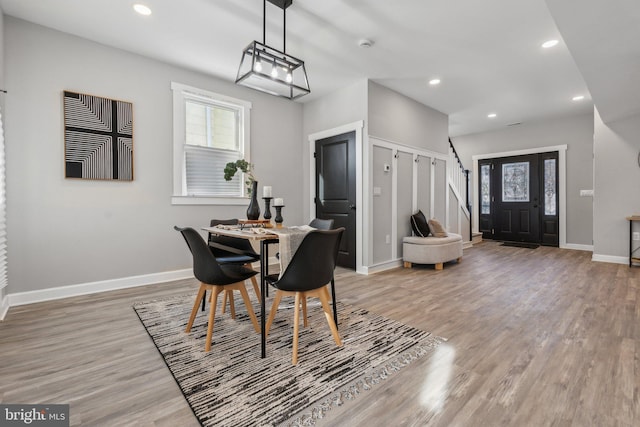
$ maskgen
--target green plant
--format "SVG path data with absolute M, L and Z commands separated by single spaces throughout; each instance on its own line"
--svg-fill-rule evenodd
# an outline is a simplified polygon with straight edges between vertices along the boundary
M 251 184 L 256 180 L 253 174 L 253 169 L 254 165 L 250 163 L 243 159 L 240 159 L 234 162 L 230 162 L 225 165 L 224 172 L 224 179 L 229 182 L 235 175 L 238 170 L 242 171 L 246 175 L 246 179 L 245 184 L 248 190 L 248 194 L 251 195 Z

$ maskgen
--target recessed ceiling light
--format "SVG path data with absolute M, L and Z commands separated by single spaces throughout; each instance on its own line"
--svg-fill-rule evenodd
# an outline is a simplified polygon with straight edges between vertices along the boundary
M 372 40 L 366 39 L 360 39 L 358 43 L 359 47 L 364 48 L 368 48 L 372 47 L 374 43 Z
M 151 10 L 148 6 L 141 4 L 135 4 L 133 7 L 134 10 L 138 13 L 145 16 L 151 15 L 152 11 Z
M 574 101 L 579 101 L 584 99 L 586 97 L 583 95 L 577 95 L 579 96 L 575 96 L 571 99 Z
M 431 85 L 437 85 L 441 83 L 441 80 L 436 78 L 429 81 L 430 86 Z
M 543 43 L 542 46 L 544 48 L 550 48 L 557 45 L 559 42 L 558 40 L 552 39 L 554 40 L 549 40 Z
M 486 116 L 489 118 L 493 118 L 497 117 L 497 114 L 495 113 L 491 113 Z

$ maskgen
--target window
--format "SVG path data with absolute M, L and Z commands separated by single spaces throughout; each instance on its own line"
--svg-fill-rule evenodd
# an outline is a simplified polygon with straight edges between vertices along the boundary
M 519 162 L 517 163 L 504 163 L 502 166 L 502 202 L 529 202 L 529 162 Z
M 247 204 L 243 174 L 238 174 L 230 181 L 224 181 L 223 170 L 226 163 L 241 159 L 249 160 L 249 128 L 251 103 L 211 92 L 172 82 L 174 110 L 174 191 L 172 204 Z
M 554 216 L 557 214 L 556 205 L 556 158 L 552 159 L 544 159 L 544 182 L 545 204 L 545 215 L 550 216 Z
M 491 207 L 490 209 L 491 202 L 490 198 L 491 194 L 490 190 L 491 180 L 491 164 L 482 164 L 481 167 L 481 214 L 491 214 Z

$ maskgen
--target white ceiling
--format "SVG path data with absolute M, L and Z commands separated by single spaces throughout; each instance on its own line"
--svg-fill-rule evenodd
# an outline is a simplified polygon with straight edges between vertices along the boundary
M 603 84 L 600 55 L 606 53 L 614 38 L 602 41 L 580 17 L 597 21 L 635 38 L 624 38 L 629 47 L 617 45 L 621 56 L 638 54 L 638 38 L 635 26 L 640 8 L 635 0 L 443 0 L 296 0 L 287 11 L 287 53 L 305 60 L 312 92 L 299 100 L 306 103 L 367 77 L 450 116 L 450 135 L 454 136 L 500 128 L 516 122 L 527 122 L 588 112 L 593 105 L 583 74 L 589 77 L 588 83 L 602 93 L 603 105 L 617 108 L 612 117 L 637 106 L 638 90 L 619 90 L 628 104 L 620 105 L 609 99 L 611 90 L 618 82 Z M 152 16 L 142 17 L 131 9 L 137 1 L 89 0 L 0 0 L 3 13 L 105 44 L 234 81 L 242 50 L 250 41 L 262 39 L 262 0 L 138 0 L 153 10 Z M 282 49 L 282 11 L 267 2 L 267 44 Z M 572 46 L 567 47 L 547 7 L 548 2 L 566 27 Z M 539 45 L 553 37 L 561 41 L 555 48 L 545 50 Z M 367 50 L 357 46 L 361 38 L 371 39 L 375 45 Z M 429 86 L 427 82 L 436 76 L 443 81 L 439 86 Z M 577 94 L 585 95 L 585 101 L 575 103 L 570 99 Z M 583 14 L 587 4 L 597 6 L 599 10 Z M 622 26 L 616 18 L 619 12 L 627 14 Z M 625 8 L 616 11 L 615 3 L 625 4 Z M 486 117 L 492 111 L 498 115 L 493 120 Z M 638 71 L 638 55 L 633 63 Z M 581 73 L 575 62 L 586 69 Z M 569 51 L 579 56 L 576 62 Z

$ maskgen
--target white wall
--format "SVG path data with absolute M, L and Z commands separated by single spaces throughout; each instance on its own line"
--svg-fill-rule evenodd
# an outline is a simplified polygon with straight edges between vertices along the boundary
M 596 111 L 594 140 L 595 168 L 594 225 L 593 229 L 594 241 L 594 260 L 627 263 L 629 246 L 629 224 L 624 217 L 640 214 L 640 167 L 638 160 L 640 149 L 640 115 L 604 124 Z
M 510 127 L 497 131 L 469 135 L 452 138 L 453 143 L 466 169 L 472 169 L 472 156 L 541 147 L 561 145 L 567 144 L 567 244 L 591 245 L 593 238 L 593 210 L 591 197 L 580 197 L 580 190 L 593 189 L 593 114 L 589 114 Z M 472 193 L 477 189 L 471 188 Z
M 246 208 L 239 206 L 172 206 L 172 96 L 169 84 L 174 81 L 251 101 L 251 151 L 260 185 L 271 185 L 275 196 L 286 198 L 285 223 L 302 223 L 303 170 L 299 163 L 302 156 L 302 107 L 298 104 L 246 89 L 224 81 L 85 40 L 7 16 L 5 23 L 6 119 L 8 220 L 9 266 L 10 293 L 14 293 L 188 268 L 192 265 L 184 241 L 172 228 L 173 224 L 197 226 L 207 225 L 210 218 L 244 217 Z M 112 182 L 64 179 L 62 95 L 63 89 L 133 102 L 134 112 L 134 182 Z

